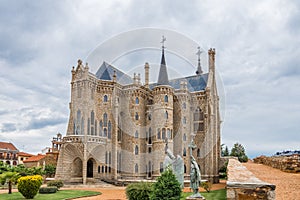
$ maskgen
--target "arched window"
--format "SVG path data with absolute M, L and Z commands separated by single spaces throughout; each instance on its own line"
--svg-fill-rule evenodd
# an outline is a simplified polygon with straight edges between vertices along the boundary
M 139 120 L 139 116 L 137 112 L 135 114 L 135 120 Z
M 136 145 L 135 148 L 135 155 L 138 155 L 139 151 L 138 145 Z
M 164 102 L 168 102 L 168 95 L 165 95 L 164 100 Z
M 103 100 L 105 102 L 109 101 L 108 100 L 108 96 L 106 95 L 104 95 Z
M 186 148 L 184 146 L 183 152 L 183 156 L 186 156 Z
M 99 165 L 98 167 L 98 173 L 102 172 L 101 171 L 101 167 Z
M 184 165 L 184 173 L 186 173 L 186 165 Z
M 102 136 L 103 134 L 103 124 L 102 120 L 100 120 L 99 125 L 99 136 Z
M 140 98 L 136 97 L 135 102 L 135 104 L 139 104 L 139 99 Z
M 102 173 L 106 172 L 105 171 L 105 169 L 103 165 L 102 167 Z
M 106 137 L 107 137 L 107 128 L 104 128 L 104 132 L 103 136 Z
M 168 111 L 166 111 L 165 114 L 165 119 L 168 119 Z
M 112 132 L 111 122 L 109 120 L 108 125 L 108 139 L 111 139 L 111 130 Z
M 105 157 L 105 164 L 108 164 L 108 152 L 106 150 Z
M 137 130 L 136 130 L 135 134 L 135 138 L 138 138 L 139 136 L 139 134 Z
M 160 162 L 160 173 L 164 172 L 163 171 L 163 162 Z
M 113 163 L 111 162 L 112 160 L 112 156 L 110 151 L 109 154 L 109 164 Z
M 157 139 L 161 139 L 161 135 L 159 127 L 157 130 Z
M 200 157 L 200 149 L 198 147 L 197 152 L 197 157 Z
M 185 109 L 186 109 L 186 105 L 185 101 L 182 105 L 182 108 Z
M 104 113 L 103 116 L 103 126 L 106 127 L 107 127 L 107 123 L 108 119 L 107 117 L 107 113 Z
M 91 125 L 94 125 L 94 119 L 95 121 L 94 116 L 94 111 L 92 111 L 91 114 Z
M 183 124 L 186 124 L 186 117 L 183 117 Z
M 84 133 L 84 120 L 82 116 L 81 121 L 81 129 L 80 134 L 83 135 Z
M 138 164 L 135 164 L 135 173 L 138 173 Z
M 162 139 L 165 139 L 166 135 L 166 131 L 165 128 L 162 128 Z
M 81 112 L 79 109 L 77 112 L 77 118 L 75 128 L 75 133 L 76 135 L 80 135 L 81 133 L 80 121 L 81 119 Z
M 99 134 L 98 133 L 97 126 L 97 119 L 95 122 L 95 135 Z
M 167 129 L 167 138 L 170 139 L 171 139 L 171 130 L 169 129 Z
M 187 137 L 186 139 L 186 134 L 184 133 L 183 137 L 183 141 L 186 141 Z

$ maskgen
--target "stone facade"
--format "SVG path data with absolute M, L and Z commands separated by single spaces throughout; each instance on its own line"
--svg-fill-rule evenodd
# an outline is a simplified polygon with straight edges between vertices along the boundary
M 72 69 L 70 113 L 68 127 L 66 135 L 62 140 L 56 174 L 56 178 L 71 182 L 81 182 L 85 184 L 91 178 L 96 179 L 121 181 L 126 180 L 154 179 L 162 173 L 165 154 L 166 137 L 168 142 L 168 147 L 173 150 L 174 155 L 182 155 L 185 165 L 185 177 L 189 179 L 190 167 L 190 154 L 188 145 L 194 134 L 194 140 L 198 148 L 193 154 L 201 168 L 202 178 L 215 182 L 220 181 L 218 176 L 220 153 L 220 127 L 219 104 L 215 76 L 215 50 L 211 48 L 208 52 L 209 60 L 209 72 L 205 74 L 199 73 L 193 76 L 167 81 L 163 84 L 157 83 L 149 83 L 149 64 L 145 63 L 145 84 L 141 83 L 140 75 L 134 74 L 133 79 L 116 68 L 104 62 L 96 74 L 89 73 L 89 65 L 83 65 L 80 59 L 78 65 Z M 166 66 L 163 50 L 161 68 Z M 166 74 L 166 68 L 161 71 Z M 168 77 L 164 74 L 160 77 Z
M 255 158 L 254 161 L 256 163 L 267 165 L 281 170 L 285 172 L 296 173 L 300 173 L 300 155 L 298 154 L 294 154 L 296 155 L 286 156 L 274 156 L 270 157 L 262 156 Z

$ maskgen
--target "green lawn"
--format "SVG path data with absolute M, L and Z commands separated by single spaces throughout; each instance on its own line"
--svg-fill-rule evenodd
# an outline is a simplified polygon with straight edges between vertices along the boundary
M 201 195 L 205 197 L 206 200 L 226 200 L 226 189 L 222 189 L 220 190 L 210 191 L 209 193 L 205 192 L 202 192 Z M 193 193 L 182 193 L 182 195 L 181 200 L 185 200 L 186 198 L 187 197 L 191 195 Z
M 83 197 L 88 196 L 92 196 L 102 194 L 99 192 L 90 191 L 78 190 L 60 190 L 55 193 L 49 194 L 40 194 L 38 193 L 34 198 L 34 200 L 62 200 L 70 198 Z M 26 199 L 22 196 L 22 194 L 18 192 L 15 192 L 11 194 L 0 194 L 0 199 L 3 200 L 22 200 Z

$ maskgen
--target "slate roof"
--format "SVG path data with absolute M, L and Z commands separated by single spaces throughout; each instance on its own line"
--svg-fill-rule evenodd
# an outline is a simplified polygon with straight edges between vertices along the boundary
M 109 64 L 105 62 L 103 62 L 96 73 L 96 77 L 99 79 L 104 80 L 113 80 L 114 71 L 116 72 L 117 80 L 118 83 L 126 85 L 127 84 L 131 84 L 133 83 L 133 79 L 129 76 L 123 72 Z
M 39 154 L 35 156 L 33 156 L 23 161 L 24 163 L 31 162 L 35 162 L 39 161 L 44 158 L 45 158 L 46 155 Z
M 205 90 L 207 83 L 208 77 L 208 73 L 205 74 L 197 75 L 180 78 L 169 80 L 167 85 L 169 85 L 175 89 L 180 89 L 180 82 L 185 80 L 187 83 L 188 90 L 191 92 Z M 117 78 L 117 82 L 123 85 L 129 84 L 133 84 L 133 79 L 129 76 L 128 75 L 109 64 L 105 62 L 103 62 L 103 63 L 98 70 L 96 74 L 96 77 L 102 80 L 112 80 L 113 78 L 114 71 L 116 71 Z M 149 85 L 150 89 L 152 89 L 156 86 L 162 84 L 155 83 L 153 83 Z
M 2 142 L 0 142 L 0 149 L 16 150 L 18 150 L 12 143 Z
M 205 90 L 206 86 L 207 86 L 208 74 L 207 72 L 206 74 L 190 76 L 188 77 L 179 78 L 171 80 L 169 80 L 169 85 L 175 89 L 180 89 L 180 85 L 181 81 L 186 81 L 187 83 L 188 90 L 191 92 Z M 150 89 L 152 89 L 159 84 L 155 83 L 154 83 L 149 85 Z

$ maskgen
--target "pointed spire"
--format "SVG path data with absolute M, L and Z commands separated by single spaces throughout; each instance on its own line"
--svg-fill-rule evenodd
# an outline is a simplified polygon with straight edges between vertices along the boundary
M 198 46 L 198 50 L 196 54 L 197 56 L 198 54 L 198 67 L 196 73 L 197 75 L 201 75 L 203 72 L 201 67 L 201 63 L 200 56 L 202 52 L 200 48 L 200 46 Z
M 157 84 L 160 85 L 169 85 L 169 83 L 167 71 L 165 58 L 164 54 L 164 50 L 165 48 L 164 43 L 166 40 L 166 39 L 163 35 L 162 37 L 162 42 L 161 40 L 162 46 L 162 55 L 160 68 L 158 80 Z

